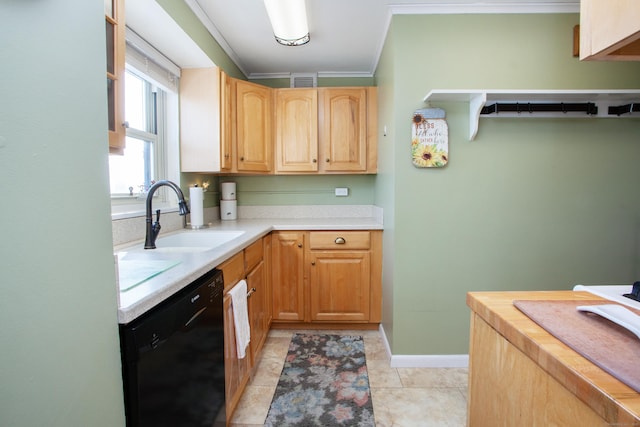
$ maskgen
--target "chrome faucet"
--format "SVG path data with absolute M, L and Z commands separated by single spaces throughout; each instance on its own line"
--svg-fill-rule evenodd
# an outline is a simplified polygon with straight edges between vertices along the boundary
M 178 197 L 179 214 L 184 216 L 189 213 L 189 210 L 183 194 L 180 188 L 173 182 L 166 180 L 161 180 L 151 186 L 148 191 L 146 201 L 146 236 L 144 249 L 156 249 L 155 242 L 161 228 L 159 220 L 160 216 L 160 209 L 156 210 L 156 221 L 153 223 L 152 210 L 152 201 L 153 195 L 157 188 L 164 186 L 169 186 L 175 191 Z

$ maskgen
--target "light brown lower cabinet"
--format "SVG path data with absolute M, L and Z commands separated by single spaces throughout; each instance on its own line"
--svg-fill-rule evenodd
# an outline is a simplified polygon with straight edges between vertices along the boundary
M 267 323 L 266 302 L 267 290 L 266 283 L 267 281 L 265 263 L 262 259 L 247 275 L 248 299 L 248 306 L 251 335 L 250 348 L 252 360 L 257 361 L 258 355 L 265 342 L 269 326 Z
M 250 377 L 250 356 L 238 360 L 236 348 L 235 330 L 233 312 L 233 308 L 231 300 L 231 296 L 226 294 L 223 301 L 224 319 L 224 338 L 225 388 L 226 407 L 227 423 L 228 423 L 239 401 L 243 391 Z
M 318 322 L 375 324 L 381 321 L 381 244 L 382 232 L 378 230 L 349 231 L 280 231 L 272 233 L 272 250 L 273 270 L 271 283 L 273 299 L 273 323 L 313 323 Z
M 258 359 L 272 322 L 280 322 L 292 326 L 316 323 L 333 326 L 358 324 L 362 326 L 379 324 L 381 315 L 381 230 L 366 231 L 276 231 L 257 241 L 217 267 L 222 270 L 225 284 L 224 315 L 226 412 L 229 423 Z M 251 338 L 247 355 L 240 360 L 237 356 L 233 306 L 229 292 L 242 278 L 247 281 L 248 296 L 247 300 Z
M 223 304 L 224 314 L 225 362 L 225 389 L 227 422 L 229 422 L 245 388 L 266 338 L 270 325 L 270 306 L 266 304 L 269 299 L 269 280 L 264 255 L 265 247 L 270 248 L 270 236 L 257 241 L 222 264 L 218 268 L 222 270 L 225 284 L 225 295 Z M 251 339 L 244 358 L 239 359 L 236 344 L 233 305 L 229 292 L 241 279 L 246 279 L 248 292 L 247 302 Z
M 305 232 L 295 231 L 279 231 L 271 233 L 272 239 L 272 301 L 273 307 L 272 311 L 274 320 L 293 321 L 305 321 L 304 276 L 304 256 Z

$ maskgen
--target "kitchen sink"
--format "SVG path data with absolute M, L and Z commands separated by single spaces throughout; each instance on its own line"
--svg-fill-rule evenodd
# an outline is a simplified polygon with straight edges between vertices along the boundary
M 149 250 L 158 253 L 185 253 L 202 252 L 207 251 L 212 249 L 211 247 L 203 246 L 169 246 L 167 247 L 156 247 L 155 249 Z
M 156 241 L 156 249 L 144 249 L 142 244 L 117 253 L 118 261 L 118 280 L 120 291 L 125 292 L 150 279 L 169 270 L 182 263 L 188 258 L 188 254 L 200 253 L 212 250 L 244 234 L 244 231 L 208 230 L 186 230 L 159 237 Z
M 173 234 L 158 237 L 156 241 L 156 249 L 151 249 L 147 251 L 152 251 L 168 253 L 177 253 L 200 252 L 211 250 L 232 240 L 244 234 L 244 231 L 199 230 L 194 231 L 184 231 Z

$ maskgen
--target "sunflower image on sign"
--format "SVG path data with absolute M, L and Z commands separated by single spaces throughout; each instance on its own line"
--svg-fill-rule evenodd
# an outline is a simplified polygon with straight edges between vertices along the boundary
M 412 160 L 414 166 L 422 168 L 439 167 L 445 166 L 448 162 L 448 127 L 444 115 L 444 110 L 436 108 L 428 108 L 414 111 L 412 126 L 412 140 L 411 144 Z

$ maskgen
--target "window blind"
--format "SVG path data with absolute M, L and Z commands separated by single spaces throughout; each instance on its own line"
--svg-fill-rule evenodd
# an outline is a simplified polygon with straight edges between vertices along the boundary
M 174 63 L 127 26 L 126 31 L 126 48 L 125 61 L 127 67 L 131 67 L 146 76 L 166 91 L 177 93 L 179 87 L 180 67 Z

